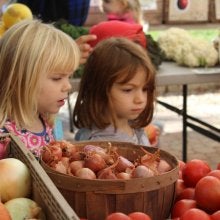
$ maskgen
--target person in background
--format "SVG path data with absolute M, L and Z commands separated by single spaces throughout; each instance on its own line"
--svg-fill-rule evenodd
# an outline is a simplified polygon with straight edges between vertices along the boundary
M 89 10 L 90 4 L 90 0 L 38 0 L 18 0 L 17 2 L 25 4 L 30 8 L 32 12 L 37 18 L 42 20 L 44 22 L 53 22 L 58 20 L 62 18 L 63 19 L 67 20 L 70 24 L 72 24 L 76 26 L 82 26 L 85 22 L 87 18 Z
M 80 129 L 78 133 L 75 137 L 76 140 L 92 140 L 121 141 L 130 142 L 146 146 L 150 146 L 149 141 L 144 129 L 152 120 L 154 110 L 155 90 L 155 77 L 156 71 L 143 47 L 126 38 L 118 37 L 112 37 L 102 41 L 97 44 L 88 59 L 85 65 L 84 73 L 82 77 L 80 87 L 73 114 L 73 120 L 76 127 Z
M 81 54 L 76 42 L 65 33 L 57 29 L 52 25 L 43 23 L 38 20 L 24 20 L 10 27 L 4 34 L 0 40 L 0 101 L 0 123 L 1 133 L 11 133 L 19 137 L 25 145 L 37 158 L 40 157 L 41 151 L 44 146 L 54 140 L 52 130 L 54 123 L 54 119 L 59 110 L 64 104 L 71 87 L 69 80 L 70 77 L 79 66 Z
M 143 24 L 142 12 L 141 7 L 139 0 L 102 0 L 101 8 L 106 15 L 107 16 L 107 20 L 111 21 L 112 20 L 117 20 L 126 22 L 130 23 L 134 23 Z

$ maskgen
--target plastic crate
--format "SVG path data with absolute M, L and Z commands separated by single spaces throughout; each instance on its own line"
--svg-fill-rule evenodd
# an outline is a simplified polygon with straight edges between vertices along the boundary
M 0 135 L 0 140 L 6 137 L 10 137 L 11 141 L 7 150 L 7 157 L 11 157 L 19 159 L 27 165 L 31 173 L 32 179 L 32 199 L 38 203 L 44 211 L 47 220 L 79 220 L 79 218 L 67 202 L 54 184 L 49 177 L 40 164 L 29 150 L 27 150 L 19 138 L 11 134 L 5 135 Z

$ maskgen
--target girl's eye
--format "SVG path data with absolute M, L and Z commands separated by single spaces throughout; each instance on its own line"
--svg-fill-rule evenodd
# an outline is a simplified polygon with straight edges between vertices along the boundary
M 57 81 L 62 79 L 62 77 L 60 77 L 56 76 L 58 77 L 54 77 L 50 78 L 54 81 Z
M 130 88 L 125 88 L 127 89 L 122 89 L 123 92 L 131 92 L 133 90 Z

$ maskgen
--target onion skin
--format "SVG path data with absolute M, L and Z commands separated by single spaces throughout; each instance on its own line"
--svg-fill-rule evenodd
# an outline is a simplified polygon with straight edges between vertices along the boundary
M 20 197 L 27 197 L 30 195 L 31 191 L 31 176 L 30 172 L 28 168 L 24 163 L 17 159 L 13 158 L 8 158 L 0 160 L 0 189 L 1 201 L 4 203 L 8 201 L 9 200 Z

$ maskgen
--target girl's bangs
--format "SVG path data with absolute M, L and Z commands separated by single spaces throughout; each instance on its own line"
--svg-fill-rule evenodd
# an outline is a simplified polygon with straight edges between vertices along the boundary
M 50 54 L 46 54 L 49 55 L 47 59 L 49 67 L 48 65 L 49 72 L 73 72 L 78 68 L 79 64 L 80 54 L 77 45 L 73 43 L 71 45 L 69 42 L 63 41 L 59 41 L 61 42 L 57 42 L 57 44 L 51 46 Z

